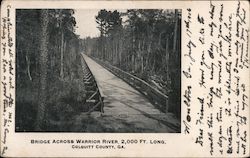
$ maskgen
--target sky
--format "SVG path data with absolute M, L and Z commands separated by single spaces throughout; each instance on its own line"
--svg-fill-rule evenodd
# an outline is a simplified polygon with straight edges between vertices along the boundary
M 96 21 L 95 20 L 95 16 L 98 15 L 98 11 L 101 9 L 75 9 L 75 13 L 74 15 L 76 22 L 76 34 L 80 35 L 80 38 L 85 38 L 89 36 L 90 37 L 98 37 L 100 34 L 99 30 L 98 30 Z M 120 12 L 126 12 L 126 10 L 122 9 L 116 9 Z M 113 11 L 115 11 L 111 9 L 109 9 L 107 10 Z M 127 18 L 123 17 L 123 21 L 124 20 Z
M 76 34 L 80 35 L 80 38 L 84 38 L 89 36 L 91 37 L 95 37 L 99 36 L 99 31 L 97 27 L 97 24 L 95 20 L 95 17 L 98 13 L 99 9 L 93 9 L 89 10 L 85 9 L 76 9 L 75 12 L 74 16 L 76 21 Z

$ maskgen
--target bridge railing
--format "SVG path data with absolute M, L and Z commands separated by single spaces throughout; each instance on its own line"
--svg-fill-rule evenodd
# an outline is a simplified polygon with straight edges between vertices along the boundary
M 163 112 L 169 112 L 168 96 L 167 96 L 143 80 L 122 70 L 105 62 L 100 60 L 96 58 L 90 57 L 98 63 L 103 66 L 108 70 L 117 76 L 122 79 L 148 98 L 150 102 Z

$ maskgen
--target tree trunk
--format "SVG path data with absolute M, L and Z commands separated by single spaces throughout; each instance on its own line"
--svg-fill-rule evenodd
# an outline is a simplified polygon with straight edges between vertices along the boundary
M 118 62 L 118 42 L 119 42 L 117 37 L 115 44 L 115 64 L 119 63 Z
M 135 54 L 133 50 L 132 52 L 132 73 L 134 73 L 135 67 L 135 55 L 133 54 Z
M 166 35 L 166 47 L 165 60 L 166 61 L 165 66 L 166 71 L 167 75 L 166 73 L 167 77 L 167 81 L 169 78 L 169 39 Z
M 37 131 L 39 131 L 41 130 L 41 126 L 44 121 L 44 117 L 46 105 L 46 89 L 47 85 L 46 81 L 47 77 L 47 67 L 48 47 L 47 49 L 48 41 L 48 23 L 49 19 L 48 14 L 48 10 L 46 9 L 42 9 L 41 12 L 41 32 L 40 51 L 39 63 L 40 67 L 40 92 L 38 100 L 37 117 L 36 127 L 35 127 Z
M 122 56 L 122 50 L 123 52 L 122 47 L 122 40 L 120 36 L 119 37 L 119 65 L 121 68 Z
M 30 81 L 32 81 L 32 79 L 30 71 L 30 61 L 27 54 L 28 54 L 27 52 L 26 57 L 27 69 L 27 73 Z
M 32 46 L 28 46 L 27 48 L 26 46 L 26 56 L 25 57 L 27 65 L 27 74 L 29 78 L 30 81 L 32 81 L 32 79 L 30 69 L 30 60 L 29 56 L 30 52 L 29 54 L 30 50 L 30 47 Z M 33 43 L 33 36 L 31 36 L 31 40 Z M 31 28 L 30 31 L 31 32 L 32 32 Z
M 143 73 L 144 69 L 144 59 L 142 54 L 141 59 L 141 75 Z
M 169 63 L 170 65 L 169 60 L 169 39 L 166 35 L 166 57 L 165 55 L 166 63 L 166 72 L 167 86 L 169 89 L 170 85 L 170 81 L 169 70 Z M 168 111 L 168 99 L 166 102 L 166 114 Z M 168 95 L 169 97 L 169 94 Z
M 144 61 L 145 57 L 144 59 L 145 51 L 144 53 L 145 44 L 145 40 L 144 39 L 146 38 L 143 38 L 142 44 L 141 48 L 142 46 L 141 51 L 142 51 L 141 60 L 141 65 L 142 63 L 141 67 L 142 65 L 141 70 L 142 74 L 144 71 L 145 63 L 144 65 Z
M 65 54 L 66 48 L 66 44 L 65 37 L 63 41 L 62 54 L 62 64 L 61 62 L 62 66 L 62 75 L 63 79 L 66 75 L 65 76 L 65 71 L 66 63 L 64 59 L 66 57 L 67 58 Z
M 61 51 L 60 55 L 61 53 L 60 58 L 60 78 L 63 79 L 64 77 L 64 69 L 63 71 L 64 68 L 64 64 L 63 66 L 64 62 L 63 64 L 64 54 L 63 55 L 64 47 L 64 34 L 62 30 L 61 31 Z
M 176 49 L 177 37 L 178 23 L 178 11 L 179 10 L 175 9 L 175 19 L 174 17 L 175 21 L 174 35 L 173 44 L 173 53 L 176 53 Z
M 114 58 L 115 50 L 115 42 L 113 38 L 111 43 L 110 41 L 111 45 L 111 62 L 112 66 L 114 64 L 114 60 L 115 56 Z

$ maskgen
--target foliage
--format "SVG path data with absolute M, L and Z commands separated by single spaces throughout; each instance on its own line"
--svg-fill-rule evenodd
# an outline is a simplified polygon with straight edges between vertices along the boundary
M 73 81 L 60 81 L 56 82 L 56 84 L 51 85 L 51 87 L 49 90 L 49 94 L 51 94 L 50 99 L 49 97 L 47 102 L 48 106 L 48 109 L 47 109 L 49 117 L 56 121 L 61 120 L 65 121 L 73 117 L 73 115 L 77 113 L 83 109 L 83 106 L 86 100 L 86 94 L 84 89 L 84 85 L 82 81 L 78 79 L 74 79 Z
M 52 116 L 48 111 L 48 106 L 51 106 L 55 109 L 65 109 L 63 115 L 68 116 L 72 113 L 72 109 L 79 112 L 79 102 L 84 101 L 85 97 L 84 87 L 82 79 L 82 74 L 80 56 L 81 58 L 80 51 L 79 37 L 74 33 L 76 24 L 74 16 L 74 10 L 70 9 L 51 9 L 47 10 L 49 16 L 43 17 L 41 13 L 45 10 L 35 9 L 17 9 L 16 12 L 16 62 L 17 60 L 16 67 L 16 104 L 17 108 L 16 113 L 17 115 L 16 120 L 20 120 L 22 121 L 17 121 L 18 131 L 30 130 L 34 130 L 36 122 L 36 116 L 39 112 L 39 99 L 44 96 L 46 99 L 44 104 L 46 105 L 44 122 L 48 121 Z M 46 32 L 42 35 L 43 27 L 42 20 L 45 17 L 48 21 Z M 49 51 L 45 55 L 46 60 L 40 61 L 44 51 Z M 41 81 L 44 76 L 46 79 L 45 86 Z M 41 44 L 43 39 L 48 39 L 42 47 Z M 46 65 L 47 69 L 42 72 L 43 65 Z M 54 111 L 56 118 L 59 114 L 58 111 Z M 69 105 L 69 100 L 73 102 Z M 31 107 L 31 111 L 27 109 Z M 40 87 L 46 87 L 45 89 Z

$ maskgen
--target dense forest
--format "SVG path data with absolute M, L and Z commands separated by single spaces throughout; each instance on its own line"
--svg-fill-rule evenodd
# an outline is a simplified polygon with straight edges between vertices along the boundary
M 168 96 L 169 96 L 169 103 L 170 110 L 180 116 L 180 95 L 181 81 L 180 77 L 181 63 L 180 57 L 181 47 L 181 14 L 180 10 L 175 10 L 133 9 L 121 12 L 116 10 L 110 11 L 104 9 L 99 11 L 95 18 L 100 32 L 100 36 L 93 38 L 88 37 L 82 40 L 85 53 L 95 58 L 97 58 L 121 69 L 134 75 L 144 80 Z
M 99 11 L 95 18 L 100 33 L 100 37 L 89 37 L 82 39 L 75 32 L 76 26 L 75 11 L 72 9 L 16 9 L 16 116 L 15 114 L 16 131 L 69 131 L 75 128 L 85 129 L 74 124 L 77 116 L 84 112 L 83 106 L 86 102 L 87 90 L 88 86 L 84 85 L 84 75 L 81 52 L 83 52 L 92 57 L 119 68 L 145 81 L 163 93 L 168 97 L 169 111 L 174 113 L 180 116 L 180 86 L 181 81 L 180 77 L 181 63 L 180 59 L 181 45 L 181 12 L 178 10 L 153 10 L 135 9 L 123 11 L 114 10 L 110 11 L 103 9 Z M 89 118 L 83 121 L 92 122 Z M 90 122 L 87 126 L 93 126 Z
M 79 111 L 80 106 L 84 101 L 85 97 L 84 85 L 81 79 L 82 75 L 80 56 L 80 51 L 81 47 L 78 36 L 74 33 L 75 31 L 76 22 L 74 16 L 74 10 L 68 9 L 51 9 L 47 10 L 31 9 L 18 9 L 16 12 L 16 91 L 16 131 L 34 131 L 54 130 L 53 126 L 57 126 L 58 121 L 66 120 L 77 112 Z M 52 124 L 53 121 L 57 123 Z

